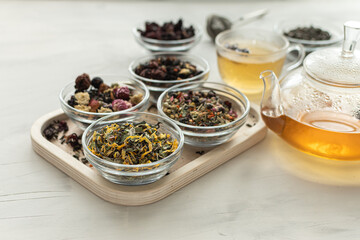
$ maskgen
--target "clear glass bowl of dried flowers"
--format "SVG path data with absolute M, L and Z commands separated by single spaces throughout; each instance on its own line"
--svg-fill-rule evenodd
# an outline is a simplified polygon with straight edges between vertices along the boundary
M 150 51 L 159 52 L 167 51 L 172 52 L 184 51 L 188 51 L 200 42 L 202 35 L 202 31 L 200 27 L 194 24 L 190 24 L 186 22 L 184 24 L 182 18 L 175 22 L 166 20 L 160 19 L 155 21 L 147 21 L 144 23 L 139 24 L 133 28 L 133 34 L 137 42 L 146 49 Z
M 85 73 L 76 77 L 76 80 L 66 85 L 61 91 L 59 96 L 61 107 L 68 117 L 72 120 L 83 130 L 95 121 L 105 116 L 118 112 L 146 111 L 149 105 L 149 101 L 150 94 L 148 88 L 140 81 L 117 75 L 95 75 L 91 77 Z
M 187 83 L 175 86 L 162 93 L 159 98 L 157 104 L 158 111 L 161 116 L 173 121 L 181 128 L 184 133 L 185 139 L 185 143 L 192 146 L 203 147 L 211 147 L 219 145 L 229 140 L 245 123 L 250 109 L 250 103 L 246 96 L 236 89 L 226 84 L 211 82 L 200 82 L 198 83 Z
M 106 179 L 114 183 L 126 185 L 139 185 L 151 183 L 160 179 L 168 172 L 170 168 L 180 157 L 183 149 L 184 141 L 184 136 L 181 130 L 174 122 L 163 117 L 155 114 L 143 112 L 131 112 L 127 113 L 116 113 L 98 120 L 89 126 L 85 131 L 82 137 L 82 141 L 85 157 L 100 173 Z

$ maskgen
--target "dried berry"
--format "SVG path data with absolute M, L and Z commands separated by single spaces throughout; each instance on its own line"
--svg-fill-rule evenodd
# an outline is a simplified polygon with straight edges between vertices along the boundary
M 117 99 L 129 100 L 130 98 L 130 91 L 128 87 L 126 86 L 121 86 L 123 87 L 115 88 L 113 91 L 114 97 Z
M 132 107 L 132 104 L 130 102 L 120 99 L 115 99 L 112 103 L 112 109 L 115 111 L 119 111 L 127 109 Z
M 72 107 L 73 107 L 78 104 L 74 95 L 72 96 L 71 97 L 68 101 L 67 103 Z
M 91 82 L 91 85 L 96 88 L 99 89 L 100 85 L 104 82 L 103 81 L 100 77 L 94 77 Z
M 82 91 L 87 90 L 90 86 L 91 85 L 90 78 L 88 74 L 85 73 L 81 75 L 76 78 L 75 85 L 75 89 L 79 90 L 77 91 Z
M 98 89 L 99 93 L 103 93 L 104 92 L 111 87 L 109 87 L 109 86 L 104 83 L 101 83 L 99 87 L 99 91 Z

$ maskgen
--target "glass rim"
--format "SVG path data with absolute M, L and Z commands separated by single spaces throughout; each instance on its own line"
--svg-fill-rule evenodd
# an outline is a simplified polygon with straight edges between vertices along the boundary
M 244 28 L 240 29 L 230 29 L 222 32 L 216 36 L 215 41 L 216 47 L 220 48 L 220 49 L 229 53 L 241 56 L 252 57 L 260 57 L 271 56 L 276 55 L 287 50 L 290 45 L 290 43 L 288 39 L 284 36 L 273 31 L 265 30 L 254 28 Z M 228 34 L 239 32 L 247 32 L 245 31 L 262 32 L 267 32 L 262 35 L 271 34 L 278 37 L 283 40 L 285 44 L 280 48 L 270 53 L 262 54 L 255 54 L 251 53 L 237 52 L 233 50 L 227 48 L 222 44 L 220 43 L 220 39 Z M 241 39 L 251 40 L 251 38 L 243 38 Z

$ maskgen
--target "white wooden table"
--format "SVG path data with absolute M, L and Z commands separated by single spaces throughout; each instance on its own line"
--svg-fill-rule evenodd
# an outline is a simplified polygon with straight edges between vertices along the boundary
M 175 18 L 180 15 L 185 19 L 204 25 L 206 16 L 215 12 L 234 19 L 247 12 L 266 7 L 271 11 L 266 18 L 251 25 L 261 28 L 271 28 L 278 20 L 289 17 L 326 17 L 340 24 L 349 19 L 359 19 L 360 1 L 281 1 L 225 3 L 157 2 L 139 2 L 53 1 L 0 2 L 0 111 L 0 150 L 2 154 L 0 164 L 0 239 L 190 239 L 360 239 L 360 189 L 360 163 L 329 162 L 309 157 L 292 149 L 270 132 L 264 141 L 215 170 L 160 202 L 142 207 L 123 207 L 106 202 L 91 193 L 36 154 L 31 147 L 29 133 L 32 123 L 43 114 L 59 108 L 58 93 L 62 87 L 83 72 L 128 74 L 127 68 L 131 60 L 146 53 L 134 40 L 131 31 L 135 23 L 160 16 Z M 210 80 L 219 81 L 214 47 L 205 35 L 202 42 L 190 52 L 207 58 L 212 68 Z

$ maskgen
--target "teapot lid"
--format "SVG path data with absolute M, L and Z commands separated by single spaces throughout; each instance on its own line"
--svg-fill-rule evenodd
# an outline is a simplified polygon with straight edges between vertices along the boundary
M 342 50 L 338 48 L 329 48 L 316 51 L 307 56 L 303 63 L 305 71 L 313 78 L 324 83 L 337 86 L 348 87 L 360 87 L 360 51 L 355 49 L 356 44 L 360 36 L 360 22 L 354 21 L 349 21 L 344 24 L 344 40 Z

